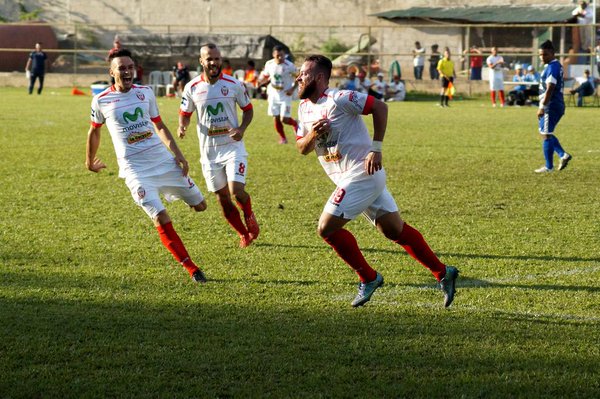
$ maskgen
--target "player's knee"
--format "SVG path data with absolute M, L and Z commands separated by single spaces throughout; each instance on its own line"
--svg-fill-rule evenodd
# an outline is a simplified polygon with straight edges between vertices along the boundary
M 206 210 L 207 209 L 207 205 L 206 200 L 201 200 L 203 201 L 194 206 L 191 206 L 191 208 L 195 210 L 197 212 L 201 212 Z

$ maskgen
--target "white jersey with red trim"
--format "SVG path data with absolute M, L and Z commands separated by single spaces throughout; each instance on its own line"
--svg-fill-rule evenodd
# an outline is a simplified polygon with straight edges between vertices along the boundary
M 222 74 L 216 83 L 212 84 L 204 80 L 204 75 L 202 74 L 192 80 L 185 86 L 180 107 L 180 114 L 190 116 L 197 109 L 197 130 L 200 146 L 200 159 L 202 163 L 217 162 L 222 162 L 238 154 L 247 155 L 243 140 L 237 141 L 230 137 L 229 129 L 239 127 L 236 103 L 245 111 L 253 108 L 252 104 L 243 83 L 228 75 Z
M 174 157 L 162 142 L 155 129 L 153 122 L 161 121 L 154 93 L 150 87 L 134 85 L 128 92 L 119 92 L 113 86 L 94 96 L 91 106 L 91 122 L 93 126 L 98 127 L 106 123 L 114 146 L 119 167 L 119 177 L 123 178 L 136 176 L 140 177 L 160 175 L 172 169 Z
M 275 59 L 271 59 L 266 62 L 264 69 L 261 73 L 261 78 L 269 79 L 270 81 L 267 87 L 267 94 L 269 97 L 274 96 L 274 99 L 279 100 L 283 99 L 285 97 L 289 97 L 284 93 L 293 87 L 297 74 L 297 69 L 295 65 L 288 60 L 284 60 L 284 62 L 278 65 Z
M 356 180 L 360 180 L 369 176 L 365 170 L 364 163 L 367 156 L 370 151 L 372 139 L 361 115 L 370 113 L 374 98 L 368 95 L 354 91 L 347 90 L 327 89 L 321 96 L 316 104 L 307 99 L 303 100 L 299 105 L 298 112 L 298 122 L 299 128 L 296 135 L 300 138 L 311 132 L 312 124 L 326 117 L 330 122 L 331 132 L 316 139 L 315 150 L 321 164 L 328 175 L 336 185 L 343 179 L 351 178 Z

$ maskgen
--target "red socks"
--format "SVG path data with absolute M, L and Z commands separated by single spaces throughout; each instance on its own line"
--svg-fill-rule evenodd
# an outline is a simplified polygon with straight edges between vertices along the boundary
M 505 98 L 504 91 L 502 90 L 499 91 L 499 96 L 501 104 L 502 105 L 506 104 L 505 103 Z
M 231 205 L 227 210 L 223 209 L 224 215 L 228 222 L 241 237 L 248 237 L 248 231 L 246 227 L 241 219 L 240 213 L 235 205 L 231 204 Z
M 432 251 L 419 231 L 410 226 L 406 223 L 404 223 L 404 227 L 398 240 L 393 241 L 402 246 L 408 253 L 412 257 L 430 270 L 437 280 L 440 281 L 445 275 L 446 271 L 446 267 L 437 257 Z
M 174 258 L 185 267 L 191 276 L 198 268 L 190 258 L 188 253 L 183 243 L 173 227 L 171 222 L 167 223 L 168 224 L 156 226 L 158 232 L 162 243 L 172 254 Z
M 295 119 L 291 118 L 288 118 L 292 121 L 288 123 L 285 124 L 291 125 L 293 127 L 294 131 L 294 133 L 297 131 L 298 127 L 297 121 Z
M 492 104 L 496 104 L 496 91 L 491 91 L 490 93 Z
M 283 124 L 279 118 L 276 118 L 274 119 L 275 123 L 275 129 L 282 139 L 285 139 L 285 134 Z
M 246 203 L 241 203 L 236 197 L 236 201 L 238 205 L 243 211 L 244 215 L 247 217 L 251 215 L 252 214 L 252 210 L 251 199 L 249 195 L 247 200 Z
M 329 236 L 323 238 L 336 252 L 358 275 L 362 283 L 374 281 L 376 277 L 376 271 L 369 266 L 358 246 L 356 239 L 348 230 L 340 229 Z

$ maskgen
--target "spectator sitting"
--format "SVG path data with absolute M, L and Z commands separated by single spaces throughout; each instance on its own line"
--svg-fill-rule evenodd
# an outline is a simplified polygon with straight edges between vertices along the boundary
M 386 101 L 390 102 L 395 101 L 404 101 L 406 94 L 405 85 L 398 75 L 394 75 L 393 80 L 387 87 L 387 92 Z
M 570 90 L 571 95 L 578 94 L 577 101 L 577 107 L 582 107 L 583 103 L 583 97 L 593 95 L 595 91 L 595 83 L 594 78 L 591 76 L 589 68 L 584 71 L 584 77 L 575 79 L 580 83 L 578 87 L 574 89 Z
M 252 60 L 248 60 L 245 71 L 244 78 L 244 83 L 248 92 L 248 93 L 251 98 L 255 98 L 258 90 L 258 74 L 255 68 L 255 62 Z
M 356 91 L 358 88 L 360 84 L 359 78 L 357 78 L 355 73 L 354 71 L 350 71 L 347 78 L 343 81 L 341 85 L 341 89 L 351 90 Z
M 527 66 L 527 74 L 525 75 L 524 82 L 539 83 L 540 76 L 532 65 Z M 539 84 L 530 85 L 526 88 L 525 92 L 526 100 L 526 104 L 530 99 L 532 97 L 537 97 L 539 93 Z
M 429 71 L 431 80 L 439 80 L 439 73 L 437 69 L 437 66 L 441 58 L 441 54 L 438 49 L 440 49 L 439 48 L 438 44 L 435 44 L 431 46 L 431 54 L 428 60 L 429 62 Z
M 384 80 L 384 74 L 380 71 L 377 75 L 377 79 L 372 83 L 369 92 L 369 94 L 380 100 L 383 99 L 386 92 L 387 86 L 386 82 Z
M 178 62 L 176 66 L 173 67 L 173 85 L 176 91 L 176 97 L 180 97 L 181 93 L 182 93 L 185 86 L 191 79 L 189 71 L 186 65 L 185 66 L 182 62 Z
M 135 64 L 135 70 L 133 83 L 135 84 L 142 85 L 143 83 L 143 74 L 144 72 L 143 68 L 140 63 L 136 61 Z
M 526 97 L 525 92 L 528 86 L 524 85 L 516 85 L 513 90 L 509 92 L 508 99 L 508 105 L 517 105 L 521 106 L 525 104 Z M 522 65 L 518 64 L 515 67 L 515 74 L 512 80 L 514 82 L 525 82 L 525 76 L 523 73 L 523 69 Z
M 367 93 L 370 91 L 371 83 L 370 79 L 367 78 L 365 72 L 361 71 L 358 75 L 359 83 L 358 88 L 357 86 L 356 91 L 363 93 Z

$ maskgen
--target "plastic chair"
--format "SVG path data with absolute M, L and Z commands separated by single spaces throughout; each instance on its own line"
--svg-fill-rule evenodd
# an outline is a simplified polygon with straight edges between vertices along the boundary
M 173 75 L 171 71 L 163 71 L 162 73 L 163 79 L 163 83 L 165 86 L 165 92 L 166 96 L 170 96 L 175 94 L 175 88 L 173 84 L 172 85 L 173 79 Z
M 245 75 L 245 71 L 243 69 L 239 69 L 233 72 L 233 77 L 242 82 L 244 82 Z
M 148 86 L 150 86 L 154 92 L 156 96 L 159 96 L 164 95 L 166 87 L 165 86 L 163 78 L 163 73 L 160 71 L 154 71 L 150 72 L 149 77 Z

